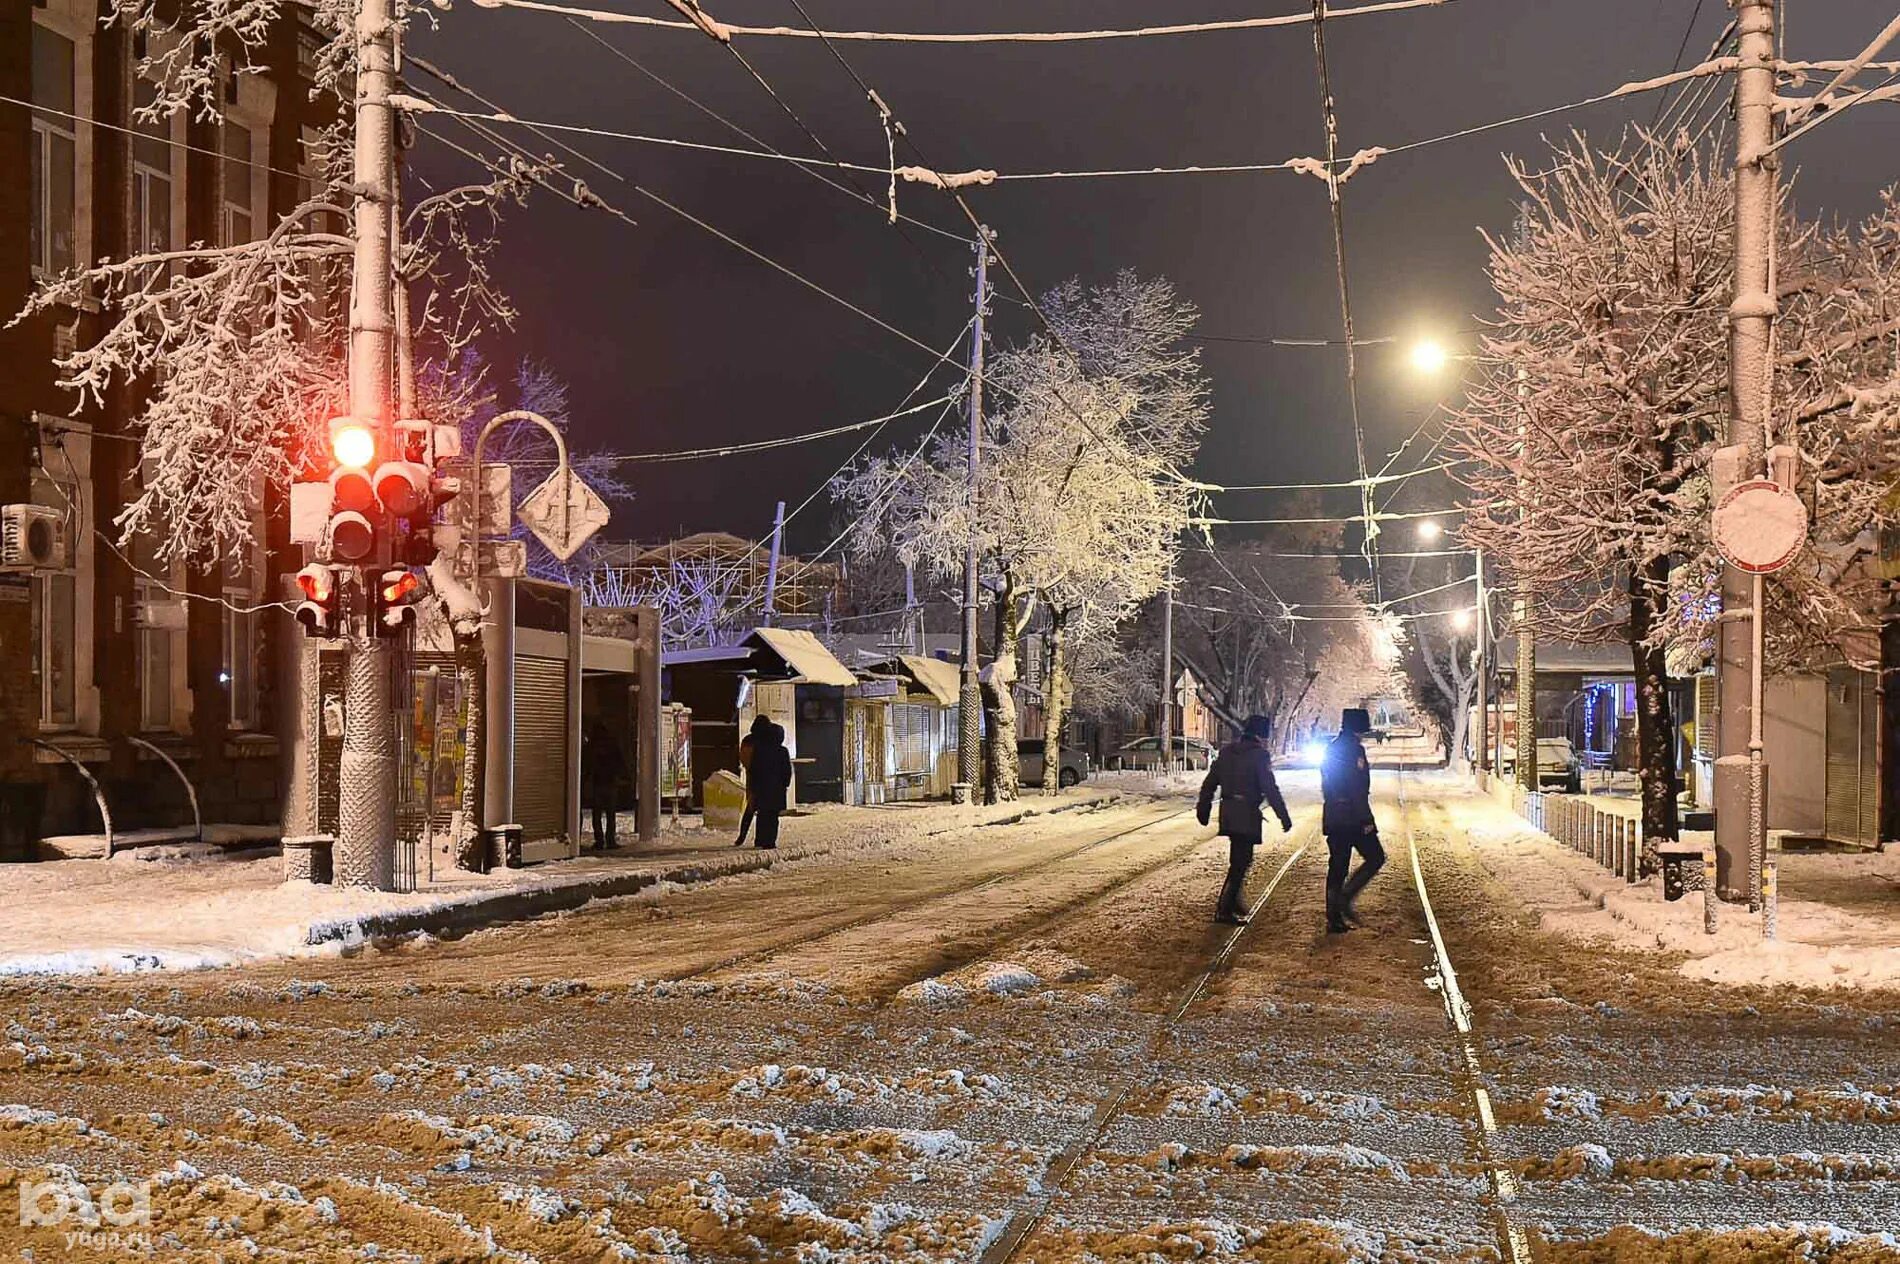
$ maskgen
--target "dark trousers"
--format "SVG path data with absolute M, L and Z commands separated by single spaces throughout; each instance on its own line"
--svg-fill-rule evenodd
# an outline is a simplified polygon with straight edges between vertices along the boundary
M 737 843 L 743 843 L 757 813 L 757 809 L 748 796 L 737 835 Z
M 761 849 L 771 849 L 776 848 L 779 834 L 780 814 L 778 810 L 766 809 L 756 809 L 757 829 L 756 846 Z
M 1226 879 L 1221 890 L 1216 916 L 1224 917 L 1243 913 L 1242 899 L 1245 880 L 1253 860 L 1255 848 L 1260 839 L 1251 837 L 1230 837 L 1229 867 Z
M 610 794 L 604 793 L 595 799 L 592 809 L 592 828 L 596 847 L 602 849 L 611 848 L 616 845 L 616 822 L 617 813 Z
M 1327 841 L 1330 855 L 1326 886 L 1328 923 L 1333 926 L 1342 923 L 1359 893 L 1384 864 L 1386 857 L 1376 832 L 1367 833 L 1327 835 Z M 1355 850 L 1363 859 L 1358 868 L 1348 878 L 1348 872 Z

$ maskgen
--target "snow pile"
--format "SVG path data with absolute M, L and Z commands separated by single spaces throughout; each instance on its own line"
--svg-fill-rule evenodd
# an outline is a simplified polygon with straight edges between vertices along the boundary
M 1761 938 L 1761 917 L 1736 904 L 1720 906 L 1718 934 L 1705 934 L 1701 899 L 1663 900 L 1660 877 L 1632 885 L 1532 828 L 1492 800 L 1470 796 L 1448 802 L 1486 869 L 1539 915 L 1543 929 L 1629 951 L 1685 954 L 1678 972 L 1689 978 L 1738 986 L 1791 986 L 1824 989 L 1900 989 L 1900 923 L 1785 894 L 1802 877 L 1900 882 L 1900 850 L 1872 857 L 1783 853 L 1778 940 Z

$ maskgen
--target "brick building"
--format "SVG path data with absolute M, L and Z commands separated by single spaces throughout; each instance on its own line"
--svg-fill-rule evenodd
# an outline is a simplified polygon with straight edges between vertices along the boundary
M 57 511 L 60 543 L 54 567 L 0 574 L 0 859 L 21 858 L 39 836 L 100 829 L 92 790 L 75 763 L 98 780 L 119 831 L 188 822 L 185 786 L 146 742 L 170 756 L 194 784 L 206 821 L 261 822 L 275 819 L 280 798 L 279 693 L 272 679 L 287 621 L 265 599 L 281 591 L 278 577 L 298 566 L 281 504 L 261 498 L 251 546 L 196 566 L 159 566 L 148 539 L 119 551 L 113 519 L 137 488 L 136 396 L 120 388 L 94 408 L 55 386 L 55 357 L 100 333 L 98 311 L 65 309 L 0 330 L 0 504 L 37 504 Z M 102 0 L 0 0 L 0 97 L 33 102 L 34 109 L 0 101 L 0 169 L 23 177 L 0 181 L 0 311 L 19 311 L 36 279 L 90 259 L 257 239 L 299 202 L 318 110 L 305 85 L 316 38 L 287 18 L 253 61 L 262 73 L 227 74 L 220 118 L 137 123 L 133 111 L 153 94 L 136 69 L 146 49 L 120 25 L 104 26 Z

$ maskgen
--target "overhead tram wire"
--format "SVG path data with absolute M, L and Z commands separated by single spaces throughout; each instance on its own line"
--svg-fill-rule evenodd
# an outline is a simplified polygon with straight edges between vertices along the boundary
M 704 34 L 720 31 L 726 43 L 734 35 L 870 42 L 960 44 L 1003 43 L 1060 43 L 1161 37 L 1297 26 L 1309 20 L 1304 14 L 1227 20 L 1137 28 L 1087 30 L 950 33 L 863 31 L 825 31 L 808 22 L 809 29 L 790 26 L 760 27 L 708 22 L 681 21 L 532 0 L 473 0 L 479 7 L 520 9 L 561 14 L 604 23 L 637 25 Z M 1340 18 L 1441 6 L 1451 0 L 1382 0 L 1328 11 L 1333 18 Z
M 881 213 L 885 211 L 885 203 L 855 187 L 832 179 L 821 171 L 817 161 L 795 159 L 706 104 L 650 68 L 630 53 L 606 39 L 583 22 L 569 17 L 568 24 L 657 85 L 736 134 L 758 146 L 769 154 L 799 166 L 814 178 Z M 899 218 L 902 222 L 967 246 L 976 244 L 971 239 L 900 211 Z M 853 169 L 881 173 L 880 169 L 858 164 L 844 164 Z

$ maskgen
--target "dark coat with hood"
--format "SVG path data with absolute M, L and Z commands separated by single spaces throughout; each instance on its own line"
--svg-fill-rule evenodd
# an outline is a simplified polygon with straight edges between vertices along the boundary
M 768 730 L 758 734 L 748 772 L 747 784 L 754 804 L 759 811 L 782 812 L 786 807 L 793 774 L 791 759 L 785 745 L 786 735 L 783 726 L 772 724 Z

